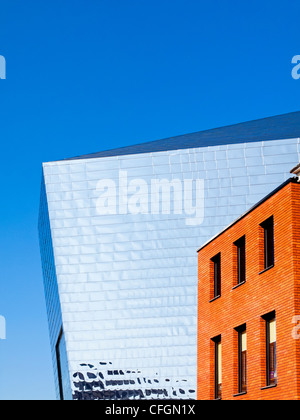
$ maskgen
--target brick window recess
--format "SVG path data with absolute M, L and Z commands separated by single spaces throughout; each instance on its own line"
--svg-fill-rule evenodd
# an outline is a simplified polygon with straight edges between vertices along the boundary
M 233 255 L 233 287 L 237 286 L 239 284 L 243 284 L 246 280 L 246 240 L 245 236 L 243 236 L 233 243 L 232 253 Z
M 210 300 L 211 300 L 221 295 L 221 253 L 220 253 L 211 258 L 210 263 Z
M 262 316 L 260 322 L 261 353 L 261 387 L 273 386 L 277 384 L 277 372 L 276 349 L 276 315 L 275 310 L 271 312 Z M 268 354 L 268 361 L 267 358 L 267 352 Z
M 247 335 L 246 324 L 244 324 L 234 329 L 233 338 L 233 346 L 234 344 L 233 353 L 233 370 L 234 378 L 233 376 L 234 392 L 235 395 L 247 392 Z
M 210 374 L 210 399 L 222 399 L 222 351 L 221 336 L 217 336 L 210 340 L 210 367 L 211 365 Z
M 274 222 L 273 215 L 260 224 L 259 229 L 259 271 L 261 272 L 273 266 L 274 264 Z

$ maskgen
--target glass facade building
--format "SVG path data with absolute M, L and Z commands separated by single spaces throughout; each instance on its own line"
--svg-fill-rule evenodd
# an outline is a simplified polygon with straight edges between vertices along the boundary
M 58 399 L 196 399 L 197 391 L 197 249 L 286 179 L 291 168 L 299 162 L 300 112 L 293 113 L 114 150 L 43 164 L 39 222 L 40 246 L 55 379 Z

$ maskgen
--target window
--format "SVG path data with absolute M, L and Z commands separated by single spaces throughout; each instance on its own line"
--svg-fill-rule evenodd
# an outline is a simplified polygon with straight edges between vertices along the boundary
M 260 225 L 264 232 L 264 269 L 268 269 L 274 265 L 274 223 L 273 216 L 272 216 Z
M 236 245 L 237 271 L 237 284 L 241 284 L 245 282 L 246 278 L 246 263 L 245 240 L 245 236 L 244 236 L 234 243 L 235 247 Z
M 276 323 L 275 312 L 272 312 L 263 317 L 265 321 L 266 331 L 266 385 L 268 386 L 277 385 L 277 372 L 276 349 Z
M 211 260 L 213 264 L 213 284 L 214 298 L 220 296 L 221 294 L 221 255 L 220 253 L 211 259 Z
M 243 393 L 247 391 L 247 338 L 246 325 L 237 328 L 236 330 L 238 333 L 238 391 L 239 393 Z
M 222 393 L 222 353 L 221 336 L 219 336 L 213 339 L 215 348 L 215 399 L 221 399 Z

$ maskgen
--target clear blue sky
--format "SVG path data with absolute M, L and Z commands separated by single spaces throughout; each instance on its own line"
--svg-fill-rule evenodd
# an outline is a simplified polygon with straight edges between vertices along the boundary
M 55 397 L 37 233 L 37 223 L 42 162 L 59 159 L 254 119 L 300 110 L 300 82 L 291 78 L 292 56 L 300 54 L 300 0 L 271 1 L 259 0 L 244 1 L 238 0 L 59 0 L 0 0 L 0 52 L 7 60 L 7 80 L 0 80 L 1 161 L 0 252 L 0 314 L 7 319 L 7 340 L 0 342 L 0 399 L 51 399 Z

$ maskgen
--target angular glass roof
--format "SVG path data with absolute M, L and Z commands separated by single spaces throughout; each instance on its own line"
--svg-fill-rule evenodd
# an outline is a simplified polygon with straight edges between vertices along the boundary
M 76 157 L 65 159 L 64 160 L 88 159 L 115 156 L 137 154 L 173 150 L 202 147 L 242 143 L 248 142 L 265 141 L 280 139 L 300 138 L 300 111 L 291 113 L 260 119 L 228 126 L 197 132 L 139 144 L 83 155 Z

